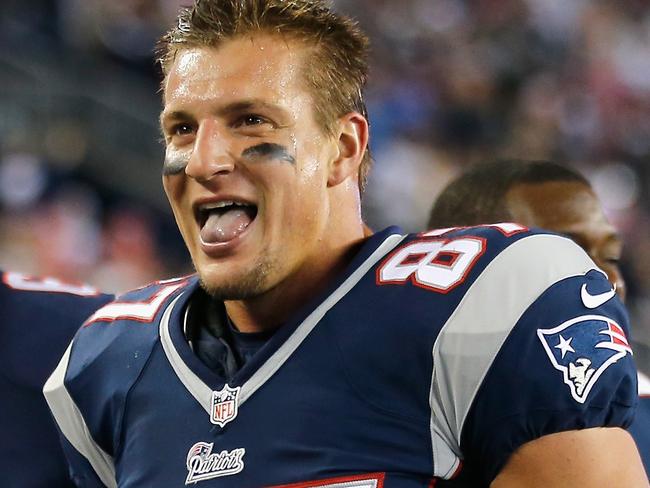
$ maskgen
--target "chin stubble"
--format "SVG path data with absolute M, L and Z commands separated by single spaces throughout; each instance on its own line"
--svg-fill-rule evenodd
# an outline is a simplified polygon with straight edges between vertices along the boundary
M 199 272 L 201 286 L 206 293 L 216 300 L 222 301 L 231 300 L 242 300 L 254 298 L 262 294 L 271 288 L 268 284 L 268 277 L 276 266 L 273 260 L 264 255 L 256 264 L 246 271 L 230 278 L 225 278 L 219 283 L 210 283 L 208 279 Z

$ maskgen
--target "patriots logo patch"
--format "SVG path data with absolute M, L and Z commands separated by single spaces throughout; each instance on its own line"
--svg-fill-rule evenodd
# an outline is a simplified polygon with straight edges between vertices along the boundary
M 572 396 L 578 403 L 584 403 L 593 387 L 607 368 L 629 354 L 633 354 L 625 334 L 623 328 L 610 318 L 597 315 L 585 315 L 571 319 L 556 327 L 549 329 L 538 329 L 537 334 L 551 362 L 556 369 L 562 372 L 564 383 L 568 385 Z

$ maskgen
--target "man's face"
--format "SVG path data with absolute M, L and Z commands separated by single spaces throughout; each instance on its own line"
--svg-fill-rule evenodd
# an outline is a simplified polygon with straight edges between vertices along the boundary
M 207 290 L 220 298 L 233 300 L 251 298 L 271 289 L 299 270 L 303 271 L 318 260 L 319 244 L 327 230 L 329 201 L 327 191 L 328 168 L 337 151 L 336 141 L 326 135 L 315 121 L 312 98 L 304 86 L 301 69 L 303 57 L 308 51 L 304 45 L 275 36 L 261 34 L 227 41 L 217 48 L 199 47 L 180 51 L 169 71 L 164 88 L 164 106 L 161 122 L 166 142 L 166 157 L 163 173 L 163 184 L 179 227 L 198 272 Z
M 583 248 L 600 268 L 607 273 L 611 283 L 616 286 L 621 299 L 625 299 L 625 283 L 619 265 L 622 249 L 622 243 L 613 226 L 607 221 L 597 197 L 589 187 L 580 182 L 558 181 L 541 183 L 519 184 L 510 189 L 506 196 L 507 206 L 514 220 L 525 225 L 542 227 L 568 236 Z

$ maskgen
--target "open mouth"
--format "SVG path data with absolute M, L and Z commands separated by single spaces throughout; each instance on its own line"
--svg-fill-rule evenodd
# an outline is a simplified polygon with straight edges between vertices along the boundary
M 228 242 L 234 239 L 244 232 L 257 216 L 257 206 L 251 203 L 229 200 L 214 202 L 203 204 L 198 206 L 195 212 L 195 216 L 200 228 L 200 236 L 202 241 L 207 244 L 215 244 Z

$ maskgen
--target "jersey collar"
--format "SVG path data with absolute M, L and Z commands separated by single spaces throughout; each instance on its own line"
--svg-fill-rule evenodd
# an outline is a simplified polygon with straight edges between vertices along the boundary
M 391 227 L 368 238 L 345 271 L 337 277 L 327 291 L 299 312 L 276 332 L 272 338 L 235 374 L 228 386 L 241 388 L 237 404 L 241 405 L 258 389 L 284 364 L 329 310 L 350 291 L 377 262 L 400 243 L 405 237 L 397 227 Z M 202 407 L 210 414 L 213 392 L 223 389 L 225 385 L 224 378 L 217 376 L 195 355 L 185 338 L 184 327 L 186 313 L 190 299 L 199 286 L 198 280 L 194 280 L 166 309 L 161 319 L 159 333 L 162 346 L 168 360 L 179 379 Z

